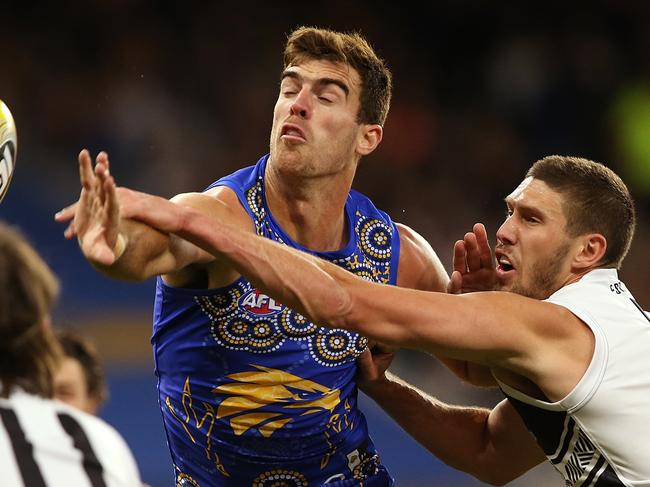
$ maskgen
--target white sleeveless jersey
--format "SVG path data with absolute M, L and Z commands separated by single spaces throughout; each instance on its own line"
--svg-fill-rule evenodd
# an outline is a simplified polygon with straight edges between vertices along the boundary
M 516 408 L 550 460 L 565 478 L 568 487 L 602 487 L 619 486 L 650 487 L 650 319 L 621 281 L 615 269 L 598 269 L 587 274 L 579 281 L 557 291 L 547 301 L 567 308 L 591 328 L 595 336 L 595 351 L 587 371 L 573 390 L 561 401 L 550 403 L 531 398 L 502 383 L 501 388 Z
M 140 487 L 141 483 L 135 462 L 129 449 L 122 437 L 110 426 L 102 420 L 57 401 L 38 397 L 16 389 L 8 399 L 0 399 L 0 486 L 25 487 Z

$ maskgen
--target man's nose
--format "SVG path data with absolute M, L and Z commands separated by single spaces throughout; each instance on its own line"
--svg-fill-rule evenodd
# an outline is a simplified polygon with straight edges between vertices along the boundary
M 303 88 L 298 94 L 291 105 L 290 110 L 291 114 L 299 117 L 303 119 L 308 119 L 311 114 L 311 105 L 309 97 L 308 90 Z
M 496 232 L 497 241 L 507 245 L 511 245 L 515 243 L 516 239 L 516 230 L 512 215 L 506 218 L 506 219 Z

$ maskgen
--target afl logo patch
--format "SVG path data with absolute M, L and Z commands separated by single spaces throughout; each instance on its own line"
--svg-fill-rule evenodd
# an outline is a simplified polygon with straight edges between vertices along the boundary
M 256 315 L 268 316 L 277 314 L 281 312 L 285 309 L 285 306 L 277 302 L 272 298 L 262 293 L 257 289 L 253 289 L 242 296 L 239 300 L 239 306 L 247 311 Z

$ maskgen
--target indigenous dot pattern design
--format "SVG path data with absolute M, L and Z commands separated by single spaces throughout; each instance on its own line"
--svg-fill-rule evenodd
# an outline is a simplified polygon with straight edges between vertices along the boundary
M 258 476 L 252 483 L 252 487 L 308 487 L 308 482 L 305 476 L 299 472 L 279 469 L 275 469 L 264 473 Z
M 276 320 L 271 320 L 267 318 L 257 318 L 250 314 L 242 316 L 236 314 L 220 321 L 212 320 L 211 328 L 212 334 L 216 341 L 225 347 L 234 350 L 242 350 L 262 353 L 271 352 L 278 349 L 286 338 L 281 334 Z
M 340 329 L 336 329 L 330 330 L 321 328 L 319 332 L 313 339 L 315 347 L 313 351 L 313 356 L 316 361 L 322 365 L 329 366 L 333 363 L 336 364 L 347 362 L 349 360 L 353 360 L 361 354 L 365 348 L 368 342 L 367 338 L 355 333 Z
M 294 310 L 285 307 L 280 313 L 270 316 L 260 316 L 238 306 L 238 300 L 253 289 L 246 279 L 241 280 L 208 296 L 196 296 L 196 300 L 206 314 L 210 317 L 212 336 L 220 346 L 233 350 L 265 354 L 276 350 L 289 340 L 305 342 L 312 358 L 322 366 L 334 367 L 354 360 L 364 351 L 368 339 L 355 333 L 339 329 L 330 330 L 316 325 Z M 355 215 L 355 225 L 356 249 L 346 257 L 333 260 L 334 263 L 369 281 L 388 283 L 390 279 L 393 227 L 379 219 L 367 217 L 358 210 Z M 263 201 L 261 179 L 245 193 L 247 202 L 252 212 L 257 234 L 284 244 L 282 237 L 272 228 Z
M 367 255 L 374 261 L 378 263 L 385 263 L 390 262 L 391 254 L 392 229 L 387 225 L 379 220 L 367 217 L 362 217 L 357 220 L 355 228 L 363 252 Z M 358 212 L 356 216 L 361 216 Z
M 255 217 L 254 222 L 256 228 L 257 234 L 278 242 L 283 243 L 284 242 L 280 235 L 273 230 L 268 219 L 266 218 L 267 214 L 263 200 L 263 191 L 261 178 L 259 179 L 256 184 L 246 191 L 245 195 L 249 207 Z
M 287 337 L 298 340 L 305 340 L 312 336 L 320 328 L 296 311 L 292 309 L 288 309 L 281 314 L 279 319 L 282 331 Z

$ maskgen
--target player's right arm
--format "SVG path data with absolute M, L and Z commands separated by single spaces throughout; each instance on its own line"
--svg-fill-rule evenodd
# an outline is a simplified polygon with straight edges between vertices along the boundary
M 94 267 L 110 277 L 120 279 L 141 281 L 161 274 L 167 283 L 174 286 L 185 286 L 195 278 L 198 268 L 219 266 L 218 258 L 176 235 L 162 233 L 141 223 L 126 219 L 119 221 L 118 237 L 123 239 L 124 249 L 116 260 L 107 265 L 93 259 L 91 246 L 97 243 L 86 243 L 88 237 L 81 232 L 78 236 L 80 246 L 85 256 Z M 207 214 L 217 215 L 229 221 L 230 208 L 223 200 L 229 190 L 221 186 L 215 196 L 199 193 L 187 193 L 178 195 L 171 199 L 173 203 L 193 208 Z
M 436 456 L 451 467 L 468 473 L 482 481 L 494 485 L 504 485 L 545 460 L 545 456 L 508 400 L 504 400 L 491 410 L 485 408 L 456 406 L 441 402 L 387 372 L 363 384 L 363 390 L 371 397 L 411 436 Z
M 79 166 L 82 191 L 77 203 L 57 214 L 56 220 L 62 222 L 75 218 L 66 232 L 68 238 L 77 236 L 81 250 L 88 261 L 101 272 L 116 279 L 143 280 L 156 275 L 163 275 L 169 284 L 179 286 L 187 284 L 196 278 L 197 269 L 206 266 L 220 271 L 226 281 L 234 280 L 237 274 L 228 266 L 220 263 L 216 257 L 178 236 L 161 232 L 141 223 L 123 218 L 120 213 L 119 199 L 107 199 L 101 197 L 100 181 L 95 172 L 109 172 L 108 157 L 103 152 L 98 155 L 94 172 L 88 151 L 84 150 L 79 154 Z M 216 216 L 237 226 L 246 224 L 242 217 L 243 211 L 233 191 L 223 186 L 204 193 L 188 193 L 179 195 L 170 200 L 177 204 L 193 208 L 203 213 Z

